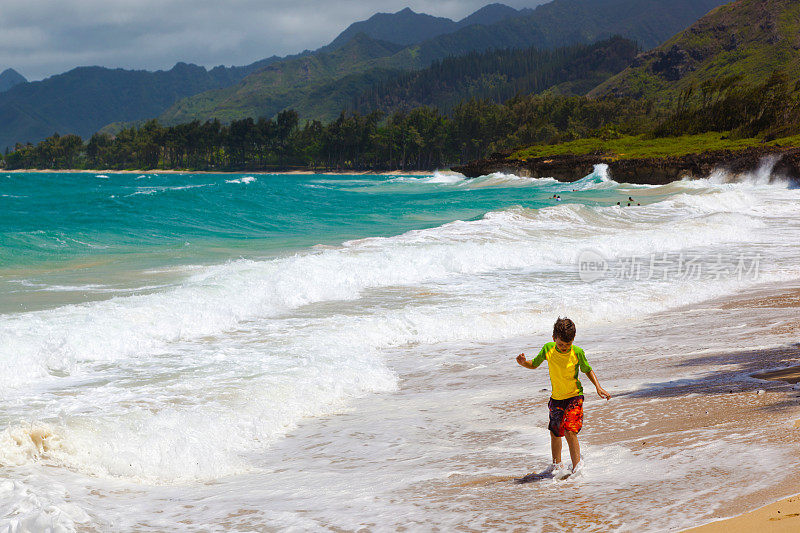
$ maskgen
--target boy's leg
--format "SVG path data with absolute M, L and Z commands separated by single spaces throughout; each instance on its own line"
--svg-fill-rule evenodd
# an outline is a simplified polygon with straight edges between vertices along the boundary
M 573 431 L 568 431 L 568 429 L 565 433 L 565 438 L 567 441 L 572 462 L 573 468 L 578 464 L 581 458 L 580 447 L 577 433 Z M 560 449 L 561 447 L 559 438 L 559 458 L 560 456 Z
M 561 462 L 562 442 L 561 438 L 554 435 L 552 431 L 548 433 L 550 433 L 551 441 L 551 448 L 553 463 L 557 464 Z

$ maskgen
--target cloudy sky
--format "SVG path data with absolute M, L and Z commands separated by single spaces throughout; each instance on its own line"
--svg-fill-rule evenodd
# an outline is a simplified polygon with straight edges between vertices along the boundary
M 328 43 L 352 22 L 365 19 L 377 12 L 396 12 L 408 6 L 415 11 L 458 20 L 494 0 L 254 0 L 0 0 L 0 69 L 13 68 L 32 81 L 63 72 L 77 66 L 93 65 L 154 70 L 171 68 L 178 60 L 207 66 L 247 64 L 272 55 L 284 55 L 318 47 Z M 501 2 L 516 8 L 536 5 L 544 0 L 512 0 Z

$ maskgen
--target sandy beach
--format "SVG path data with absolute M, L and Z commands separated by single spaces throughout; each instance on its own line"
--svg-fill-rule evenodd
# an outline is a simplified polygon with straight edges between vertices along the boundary
M 210 171 L 154 169 L 146 170 L 120 170 L 102 169 L 98 170 L 86 169 L 16 169 L 12 170 L 0 169 L 0 173 L 14 174 L 37 173 L 72 173 L 117 174 L 210 174 L 233 175 L 248 174 L 257 175 L 272 175 L 276 174 L 287 175 L 376 175 L 389 176 L 393 175 L 414 176 L 429 176 L 437 172 L 451 173 L 451 170 L 437 170 L 423 171 L 415 170 L 371 171 L 332 171 L 310 170 L 262 171 Z
M 687 530 L 693 533 L 748 533 L 756 531 L 766 533 L 794 533 L 800 530 L 800 496 L 793 496 L 733 518 L 718 521 Z

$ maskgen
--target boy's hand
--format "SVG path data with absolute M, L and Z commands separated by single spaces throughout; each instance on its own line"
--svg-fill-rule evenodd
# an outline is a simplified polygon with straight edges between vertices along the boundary
M 607 400 L 611 399 L 611 395 L 601 387 L 597 385 L 597 391 L 598 395 Z
M 526 363 L 527 363 L 526 357 L 525 357 L 524 353 L 522 353 L 517 356 L 516 360 L 519 365 L 525 367 L 527 367 Z

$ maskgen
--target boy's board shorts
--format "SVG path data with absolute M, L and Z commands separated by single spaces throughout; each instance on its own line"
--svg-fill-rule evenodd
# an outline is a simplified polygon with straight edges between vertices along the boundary
M 562 400 L 556 400 L 551 397 L 548 404 L 549 410 L 549 423 L 548 428 L 556 437 L 563 437 L 566 431 L 571 431 L 577 433 L 582 429 L 583 411 L 582 407 L 584 399 L 584 395 L 580 395 Z

